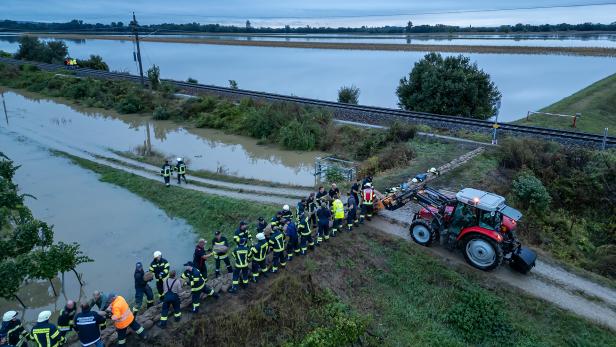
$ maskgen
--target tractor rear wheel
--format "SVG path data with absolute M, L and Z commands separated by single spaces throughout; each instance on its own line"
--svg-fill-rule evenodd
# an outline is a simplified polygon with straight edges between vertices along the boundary
M 484 235 L 473 233 L 463 238 L 463 250 L 465 259 L 471 266 L 484 271 L 490 271 L 500 266 L 504 257 L 503 251 L 499 244 L 494 240 Z
M 434 232 L 429 224 L 424 221 L 420 220 L 415 220 L 411 225 L 409 229 L 412 238 L 414 242 L 423 246 L 430 246 L 436 239 L 436 232 Z

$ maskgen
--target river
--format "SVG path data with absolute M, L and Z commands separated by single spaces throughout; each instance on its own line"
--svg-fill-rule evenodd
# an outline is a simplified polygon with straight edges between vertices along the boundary
M 96 261 L 83 264 L 76 269 L 83 274 L 84 287 L 80 287 L 73 273 L 66 273 L 63 293 L 55 298 L 48 282 L 36 281 L 22 286 L 18 294 L 29 308 L 23 311 L 17 302 L 0 301 L 0 311 L 5 312 L 10 309 L 19 310 L 27 322 L 34 321 L 41 310 L 51 310 L 56 315 L 67 299 L 75 300 L 89 298 L 94 290 L 114 291 L 133 301 L 134 295 L 132 275 L 136 261 L 142 261 L 147 268 L 155 250 L 160 250 L 171 263 L 173 268 L 180 269 L 183 263 L 191 258 L 196 236 L 183 220 L 170 217 L 151 203 L 117 186 L 99 181 L 97 174 L 72 164 L 68 159 L 51 155 L 47 145 L 15 132 L 4 124 L 0 127 L 0 150 L 21 166 L 16 173 L 15 181 L 19 186 L 20 192 L 34 195 L 36 199 L 26 198 L 26 202 L 36 217 L 54 226 L 55 241 L 78 242 L 83 252 Z M 54 283 L 58 291 L 63 286 L 57 278 Z
M 196 79 L 201 83 L 228 86 L 230 80 L 236 80 L 240 88 L 329 100 L 336 100 L 338 87 L 345 85 L 355 85 L 361 89 L 360 104 L 393 107 L 397 107 L 396 88 L 400 79 L 405 76 L 425 53 L 416 52 L 339 50 L 233 46 L 175 43 L 143 42 L 141 46 L 145 69 L 154 64 L 159 65 L 162 77 L 185 81 L 189 76 Z M 615 72 L 615 58 L 554 55 L 492 54 L 466 54 L 489 74 L 503 95 L 499 121 L 511 121 L 525 117 L 528 111 L 534 111 L 551 104 Z M 100 54 L 113 70 L 137 74 L 138 70 L 133 58 L 133 41 L 78 40 L 66 40 L 70 53 L 76 57 L 87 57 L 91 54 Z M 16 42 L 0 41 L 0 50 L 15 51 L 18 47 Z

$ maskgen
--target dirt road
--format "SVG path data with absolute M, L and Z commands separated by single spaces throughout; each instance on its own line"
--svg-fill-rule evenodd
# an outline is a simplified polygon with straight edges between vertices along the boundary
M 562 268 L 542 261 L 537 261 L 537 265 L 529 275 L 521 275 L 504 266 L 491 273 L 497 279 L 528 294 L 552 303 L 566 310 L 610 328 L 616 331 L 616 291 L 569 272 Z M 181 185 L 182 188 L 196 190 L 206 193 L 270 204 L 281 205 L 287 203 L 296 203 L 297 197 L 306 195 L 308 191 L 258 186 L 248 186 L 213 180 L 194 180 L 196 184 Z M 89 160 L 146 178 L 159 181 L 158 168 L 145 164 L 128 160 L 120 156 L 105 158 L 96 156 L 77 148 L 58 145 L 55 149 L 83 159 Z M 400 237 L 411 242 L 406 223 L 409 219 L 410 209 L 404 208 L 393 212 L 385 211 L 371 222 L 371 226 L 385 233 Z M 438 255 L 450 263 L 465 264 L 462 256 L 439 247 L 431 247 L 430 251 Z

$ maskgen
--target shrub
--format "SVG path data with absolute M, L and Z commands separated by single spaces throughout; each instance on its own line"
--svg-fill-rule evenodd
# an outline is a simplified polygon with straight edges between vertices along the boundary
M 326 181 L 332 183 L 339 183 L 345 181 L 346 179 L 342 171 L 339 167 L 333 166 L 326 168 L 325 177 Z
M 356 86 L 352 85 L 353 86 L 345 86 L 341 87 L 338 91 L 338 102 L 342 103 L 353 104 L 358 104 L 360 91 Z
M 238 85 L 237 81 L 233 80 L 229 80 L 229 87 L 232 89 L 238 89 Z
M 189 83 L 197 84 L 198 82 L 198 80 L 191 77 L 190 76 L 187 80 L 188 84 Z
M 77 64 L 81 67 L 99 70 L 105 71 L 109 71 L 109 67 L 108 67 L 107 63 L 104 62 L 102 57 L 98 55 L 90 55 L 89 59 L 85 60 L 83 60 L 77 59 Z
M 379 171 L 383 171 L 399 167 L 407 166 L 410 162 L 416 155 L 414 151 L 405 143 L 399 143 L 399 144 L 390 146 L 382 151 L 379 156 L 378 167 Z
M 459 331 L 466 340 L 471 343 L 480 343 L 489 338 L 495 338 L 502 342 L 510 337 L 512 332 L 510 319 L 506 313 L 505 309 L 495 297 L 479 289 L 468 289 L 459 292 L 459 299 L 450 309 L 446 315 L 446 319 L 455 329 Z
M 158 90 L 160 85 L 160 68 L 156 65 L 151 66 L 147 71 L 147 75 L 150 86 L 150 88 L 154 90 Z
M 278 136 L 281 144 L 287 149 L 300 150 L 312 150 L 315 148 L 316 140 L 316 136 L 307 128 L 309 127 L 295 120 L 293 120 L 281 128 Z
M 143 99 L 139 95 L 134 92 L 130 92 L 121 98 L 119 102 L 116 107 L 116 109 L 118 112 L 127 114 L 140 112 L 144 110 L 144 106 Z
M 398 122 L 394 122 L 389 128 L 387 132 L 387 141 L 392 142 L 406 142 L 414 138 L 417 132 L 417 127 L 413 125 Z
M 529 211 L 536 215 L 541 216 L 548 208 L 551 202 L 551 198 L 547 190 L 540 180 L 528 171 L 523 171 L 512 183 L 512 193 L 516 202 L 518 202 L 525 211 Z
M 153 114 L 153 119 L 158 120 L 166 120 L 170 119 L 171 115 L 171 113 L 165 106 L 159 105 L 154 109 Z
M 303 340 L 298 345 L 304 347 L 339 346 L 350 346 L 356 343 L 365 335 L 368 324 L 366 319 L 358 315 L 353 313 L 343 304 L 338 302 L 334 302 L 326 305 L 321 311 L 321 315 L 329 324 L 325 326 L 319 327 L 307 334 Z

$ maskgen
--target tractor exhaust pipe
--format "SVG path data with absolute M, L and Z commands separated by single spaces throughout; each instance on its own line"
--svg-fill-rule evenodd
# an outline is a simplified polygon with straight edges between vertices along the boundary
M 531 249 L 521 246 L 515 251 L 514 251 L 511 257 L 511 262 L 510 264 L 513 269 L 521 273 L 526 274 L 535 266 L 535 262 L 537 258 L 537 254 L 533 251 Z

